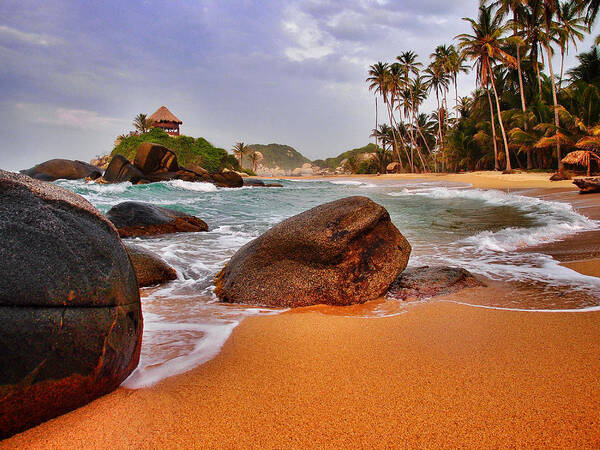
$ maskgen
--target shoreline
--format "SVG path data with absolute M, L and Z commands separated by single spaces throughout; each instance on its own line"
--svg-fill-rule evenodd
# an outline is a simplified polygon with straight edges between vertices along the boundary
M 272 316 L 248 317 L 235 329 L 216 357 L 188 372 L 164 380 L 151 387 L 133 391 L 122 388 L 83 407 L 1 442 L 0 448 L 24 448 L 190 446 L 278 447 L 396 445 L 495 446 L 600 446 L 600 380 L 596 377 L 600 366 L 600 312 L 541 314 L 537 312 L 509 311 L 449 303 L 494 294 L 489 288 L 473 288 L 407 308 L 407 312 L 396 316 L 367 319 L 336 311 L 329 307 L 303 308 Z M 600 248 L 600 232 L 595 231 L 571 235 L 565 240 L 533 248 L 549 254 L 567 267 L 592 276 L 600 276 L 600 260 L 594 252 Z M 594 218 L 600 215 L 600 194 L 571 198 L 575 187 L 558 185 L 527 178 L 512 185 L 522 193 L 571 203 L 580 212 Z M 402 175 L 382 176 L 353 176 L 347 178 L 373 180 L 408 179 Z M 486 190 L 490 177 L 481 176 L 467 183 Z M 466 182 L 435 176 L 438 181 Z M 425 179 L 422 175 L 407 177 Z M 460 180 L 470 179 L 459 174 Z

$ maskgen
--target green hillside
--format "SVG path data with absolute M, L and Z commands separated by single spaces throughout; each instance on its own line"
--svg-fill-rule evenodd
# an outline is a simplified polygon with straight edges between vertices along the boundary
M 273 143 L 268 145 L 256 144 L 251 145 L 248 147 L 254 151 L 259 151 L 263 156 L 262 165 L 269 168 L 273 168 L 278 167 L 285 170 L 292 170 L 301 166 L 305 163 L 310 163 L 309 159 L 305 157 L 292 147 L 290 146 Z
M 352 149 L 342 153 L 336 157 L 321 159 L 313 161 L 313 164 L 322 168 L 328 168 L 331 170 L 335 170 L 340 164 L 344 159 L 348 159 L 359 154 L 366 153 L 372 153 L 376 151 L 376 147 L 374 143 L 370 143 L 366 145 L 366 146 L 354 149 Z
M 164 131 L 159 128 L 155 128 L 147 133 L 122 137 L 120 143 L 111 151 L 111 156 L 118 154 L 123 155 L 131 161 L 135 158 L 136 151 L 139 145 L 144 142 L 150 142 L 160 144 L 172 150 L 176 153 L 179 164 L 185 167 L 194 165 L 202 167 L 210 172 L 219 172 L 226 168 L 235 169 L 239 169 L 239 164 L 233 155 L 228 154 L 226 150 L 215 147 L 202 137 L 196 138 L 182 135 L 174 137 L 170 136 Z

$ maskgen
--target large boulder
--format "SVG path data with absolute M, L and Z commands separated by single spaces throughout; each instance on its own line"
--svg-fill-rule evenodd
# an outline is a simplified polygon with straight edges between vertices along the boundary
M 404 271 L 392 284 L 386 296 L 391 299 L 404 300 L 417 300 L 442 295 L 446 295 L 466 288 L 486 286 L 465 269 L 456 267 L 434 266 L 435 267 L 423 266 L 424 267 L 411 268 Z
M 138 168 L 146 175 L 162 172 L 177 172 L 179 168 L 176 154 L 171 150 L 161 145 L 148 142 L 144 142 L 138 147 L 134 161 L 134 165 Z
M 82 197 L 58 186 L 0 170 L 0 439 L 78 407 L 115 389 L 136 367 L 139 360 L 142 332 L 142 317 L 138 287 L 131 261 L 113 225 Z
M 139 287 L 151 286 L 164 283 L 177 278 L 176 271 L 157 255 L 150 251 L 127 242 L 126 247 L 134 267 Z
M 121 237 L 127 237 L 146 236 L 178 232 L 193 232 L 208 231 L 208 226 L 204 221 L 196 217 L 172 209 L 156 206 L 148 203 L 128 201 L 119 204 L 113 207 L 107 212 L 106 217 L 115 225 Z
M 70 180 L 88 178 L 95 179 L 102 176 L 102 172 L 99 168 L 85 162 L 76 160 L 58 159 L 53 159 L 37 165 L 29 169 L 20 171 L 22 173 L 36 179 L 44 181 L 54 181 L 60 179 L 66 179 Z
M 293 307 L 317 304 L 346 305 L 365 302 L 381 296 L 406 266 L 411 250 L 410 244 L 392 223 L 386 209 L 365 197 L 349 197 L 319 206 L 283 221 L 258 238 L 243 246 L 231 259 L 215 278 L 215 293 L 225 302 L 252 304 L 279 307 Z
M 124 182 L 128 181 L 134 183 L 138 182 L 144 178 L 144 174 L 136 167 L 129 162 L 123 155 L 117 154 L 111 160 L 104 174 L 103 179 L 108 182 L 113 183 Z

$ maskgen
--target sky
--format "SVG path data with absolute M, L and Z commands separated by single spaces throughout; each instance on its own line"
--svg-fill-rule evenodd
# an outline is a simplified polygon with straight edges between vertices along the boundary
M 452 43 L 455 35 L 470 30 L 461 17 L 476 17 L 478 0 L 304 0 L 282 1 L 219 0 L 161 1 L 109 0 L 94 2 L 58 0 L 1 0 L 0 5 L 0 121 L 4 126 L 0 143 L 0 169 L 18 170 L 55 157 L 86 160 L 111 151 L 115 137 L 133 129 L 131 122 L 138 113 L 150 114 L 164 104 L 183 121 L 182 134 L 204 137 L 214 145 L 230 150 L 235 142 L 289 144 L 311 159 L 328 157 L 366 144 L 374 124 L 374 97 L 365 84 L 368 66 L 378 61 L 391 61 L 404 50 L 414 50 L 425 64 L 436 45 Z M 459 95 L 469 94 L 475 88 L 473 75 L 459 77 Z M 588 50 L 594 38 L 587 37 L 578 50 Z M 576 52 L 572 50 L 566 64 L 573 64 Z M 424 108 L 433 109 L 433 98 Z

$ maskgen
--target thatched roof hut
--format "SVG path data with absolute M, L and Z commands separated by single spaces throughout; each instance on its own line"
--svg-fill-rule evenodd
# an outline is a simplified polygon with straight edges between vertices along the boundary
M 591 163 L 593 159 L 600 163 L 600 156 L 592 151 L 586 150 L 580 150 L 578 151 L 571 152 L 565 156 L 562 160 L 563 163 L 568 164 L 586 166 L 587 168 L 587 176 L 591 176 Z
M 172 135 L 178 136 L 180 134 L 179 127 L 183 122 L 174 115 L 167 107 L 163 105 L 148 118 L 152 123 L 154 127 L 162 128 L 164 130 L 168 133 Z

